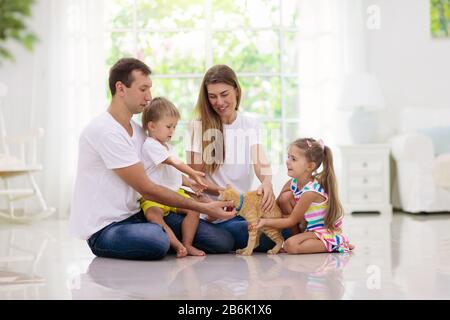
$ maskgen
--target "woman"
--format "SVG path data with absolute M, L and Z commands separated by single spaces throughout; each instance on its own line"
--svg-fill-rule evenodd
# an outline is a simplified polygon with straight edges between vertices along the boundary
M 250 192 L 255 174 L 261 183 L 258 189 L 258 193 L 263 196 L 261 206 L 263 211 L 270 211 L 275 206 L 275 196 L 273 191 L 271 169 L 259 138 L 260 129 L 256 118 L 239 112 L 239 108 L 241 97 L 241 89 L 235 72 L 229 67 L 225 65 L 217 65 L 210 68 L 206 73 L 202 82 L 196 107 L 197 121 L 194 121 L 191 130 L 191 144 L 187 149 L 187 156 L 188 162 L 193 169 L 205 172 L 209 187 L 204 191 L 215 200 L 219 194 L 219 190 L 230 184 L 240 192 Z M 235 240 L 235 250 L 246 246 L 248 237 L 247 222 L 242 218 L 238 216 L 231 219 L 213 221 L 217 226 L 230 232 Z M 257 251 L 266 251 L 275 245 L 271 240 L 263 236 Z

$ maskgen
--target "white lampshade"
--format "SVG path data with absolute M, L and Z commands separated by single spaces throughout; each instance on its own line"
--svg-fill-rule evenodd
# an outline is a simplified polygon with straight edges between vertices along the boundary
M 377 79 L 374 75 L 366 73 L 355 73 L 347 76 L 344 81 L 343 88 L 340 99 L 339 108 L 342 110 L 347 110 L 351 111 L 357 109 L 361 109 L 365 111 L 372 111 L 379 110 L 384 108 L 384 99 L 381 88 Z
M 373 111 L 376 111 L 384 108 L 384 98 L 378 81 L 374 75 L 363 73 L 349 74 L 345 79 L 338 109 L 352 111 L 352 115 L 349 119 L 349 129 L 352 140 L 356 143 L 367 143 L 376 142 L 378 131 L 378 123 Z

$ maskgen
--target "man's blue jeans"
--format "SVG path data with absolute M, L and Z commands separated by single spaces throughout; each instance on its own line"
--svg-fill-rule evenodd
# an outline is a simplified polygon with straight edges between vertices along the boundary
M 121 259 L 142 260 L 155 260 L 163 258 L 169 251 L 170 246 L 168 237 L 161 226 L 147 221 L 142 211 L 131 216 L 123 221 L 112 223 L 94 234 L 89 238 L 87 242 L 93 253 L 97 256 Z M 231 233 L 201 219 L 192 245 L 208 253 L 226 253 L 232 250 L 234 246 L 234 240 Z M 177 237 L 181 240 L 181 225 L 184 215 L 175 213 L 171 213 L 163 219 L 172 229 Z
M 248 238 L 248 222 L 243 218 L 238 216 L 228 220 L 216 224 L 216 226 L 231 233 L 234 239 L 234 245 L 233 250 L 244 248 L 247 246 Z M 259 246 L 254 250 L 257 252 L 266 252 L 274 247 L 275 243 L 264 234 L 262 234 L 260 240 Z M 290 238 L 291 234 L 290 230 L 286 229 L 282 231 L 283 238 L 285 239 Z

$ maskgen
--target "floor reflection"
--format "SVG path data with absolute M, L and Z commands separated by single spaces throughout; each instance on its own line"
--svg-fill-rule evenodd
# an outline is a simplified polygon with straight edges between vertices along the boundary
M 32 232 L 19 228 L 11 228 L 10 230 L 0 230 L 0 237 L 2 245 L 0 249 L 0 299 L 39 299 L 39 287 L 45 285 L 45 278 L 37 274 L 37 268 L 51 238 L 43 232 L 36 231 Z
M 190 257 L 179 259 L 168 257 L 162 261 L 150 262 L 141 262 L 100 258 L 93 259 L 86 272 L 72 280 L 72 299 L 262 299 L 341 299 L 345 290 L 341 274 L 352 254 L 331 254 L 293 255 L 281 254 L 273 256 L 264 254 L 256 254 L 249 257 L 230 255 L 208 255 L 204 257 Z

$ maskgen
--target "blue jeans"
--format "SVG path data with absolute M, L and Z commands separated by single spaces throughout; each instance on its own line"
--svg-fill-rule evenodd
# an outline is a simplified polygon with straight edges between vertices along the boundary
M 122 221 L 112 223 L 94 234 L 87 240 L 88 244 L 95 256 L 121 259 L 142 260 L 155 260 L 162 259 L 168 252 L 170 247 L 169 238 L 161 226 L 147 221 L 142 211 Z M 200 220 L 193 244 L 198 248 L 208 253 L 226 253 L 232 250 L 234 244 L 234 240 L 230 233 L 217 227 L 210 223 Z M 171 213 L 164 218 L 166 223 L 170 226 L 178 238 L 181 239 L 181 223 L 185 216 L 175 213 Z
M 241 249 L 247 246 L 248 238 L 248 222 L 243 218 L 238 216 L 229 220 L 222 222 L 216 224 L 216 226 L 223 230 L 225 230 L 232 234 L 235 244 L 233 250 Z M 269 238 L 264 234 L 262 234 L 260 240 L 259 246 L 254 251 L 261 252 L 266 252 L 274 247 L 275 243 Z M 290 237 L 291 233 L 289 229 L 284 229 L 282 232 L 283 238 L 286 239 Z

